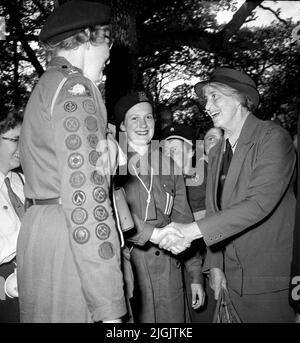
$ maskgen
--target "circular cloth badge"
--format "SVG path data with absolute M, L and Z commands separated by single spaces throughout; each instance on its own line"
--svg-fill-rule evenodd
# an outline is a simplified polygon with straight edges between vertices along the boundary
M 73 188 L 79 188 L 85 183 L 86 179 L 85 174 L 79 171 L 75 171 L 77 172 L 73 172 L 70 177 L 70 183 Z
M 77 228 L 73 231 L 73 237 L 76 242 L 80 244 L 84 244 L 85 243 L 89 240 L 90 234 L 87 228 L 86 228 L 82 226 Z
M 76 224 L 82 224 L 87 221 L 88 215 L 87 211 L 83 208 L 77 208 L 72 211 L 71 218 L 72 222 L 74 222 Z
M 86 199 L 86 196 L 84 192 L 80 190 L 73 192 L 72 200 L 73 204 L 77 206 L 80 206 L 85 203 Z
M 92 150 L 89 154 L 89 161 L 91 165 L 96 166 L 98 160 L 101 154 L 95 150 Z
M 96 132 L 98 130 L 98 126 L 96 118 L 91 116 L 87 116 L 85 120 L 85 124 L 88 130 L 92 132 Z
M 113 243 L 107 242 L 103 242 L 98 248 L 98 252 L 100 257 L 106 260 L 111 259 L 115 254 L 114 248 L 112 244 Z
M 83 164 L 84 163 L 84 159 L 83 155 L 82 155 L 78 153 L 73 153 L 69 156 L 68 160 L 68 164 L 71 169 L 76 169 L 80 168 Z
M 101 205 L 100 205 L 96 207 L 93 212 L 94 214 L 95 219 L 99 221 L 105 221 L 108 217 L 108 213 L 105 207 Z
M 110 237 L 111 230 L 107 224 L 103 223 L 99 224 L 98 224 L 95 230 L 96 234 L 97 237 L 101 240 L 105 240 Z
M 102 187 L 96 187 L 93 191 L 93 196 L 94 200 L 95 200 L 99 203 L 101 203 L 105 201 L 107 197 L 107 194 L 104 188 Z
M 93 134 L 89 134 L 87 137 L 88 142 L 91 148 L 95 149 L 96 148 L 99 141 L 98 137 L 96 136 L 98 135 Z
M 103 185 L 104 183 L 104 176 L 100 173 L 97 171 L 93 171 L 91 175 L 91 180 L 94 184 L 99 185 Z
M 77 107 L 76 103 L 75 103 L 71 101 L 66 101 L 68 102 L 65 102 L 64 106 L 64 110 L 67 112 L 72 112 L 76 111 Z
M 66 147 L 70 150 L 76 150 L 80 148 L 81 144 L 81 140 L 80 136 L 76 135 L 77 134 L 72 134 L 67 137 L 65 141 Z
M 93 100 L 88 100 L 90 99 L 83 101 L 83 107 L 86 112 L 90 114 L 95 114 L 96 112 L 96 106 Z
M 75 132 L 79 130 L 80 124 L 77 118 L 75 117 L 67 117 L 64 122 L 64 124 L 63 124 L 65 129 L 70 132 Z

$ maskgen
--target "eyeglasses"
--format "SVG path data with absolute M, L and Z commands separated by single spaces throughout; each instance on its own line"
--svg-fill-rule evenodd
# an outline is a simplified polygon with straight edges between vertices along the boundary
M 113 45 L 113 42 L 111 36 L 107 34 L 106 35 L 105 33 L 104 38 L 108 40 L 107 44 L 108 44 L 109 49 L 110 51 Z
M 16 143 L 20 142 L 19 141 L 19 137 L 15 138 L 13 138 L 1 136 L 1 139 L 9 141 Z

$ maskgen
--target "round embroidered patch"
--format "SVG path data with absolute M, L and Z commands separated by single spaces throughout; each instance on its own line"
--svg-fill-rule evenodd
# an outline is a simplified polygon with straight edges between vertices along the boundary
M 80 136 L 76 135 L 77 134 L 72 134 L 67 137 L 65 141 L 66 147 L 70 150 L 76 150 L 80 148 L 81 144 L 81 140 Z
M 70 183 L 73 188 L 79 188 L 85 183 L 86 179 L 85 174 L 80 171 L 76 171 L 72 173 L 70 177 Z
M 91 176 L 91 180 L 94 184 L 99 185 L 103 185 L 104 183 L 104 176 L 97 171 L 96 170 L 92 172 Z
M 85 120 L 85 124 L 88 130 L 92 132 L 96 132 L 98 130 L 98 126 L 96 118 L 91 116 L 87 116 Z
M 95 150 L 92 150 L 89 155 L 89 161 L 91 165 L 96 166 L 98 158 L 100 157 L 100 153 Z
M 67 117 L 64 122 L 64 124 L 63 124 L 65 129 L 70 132 L 75 132 L 79 130 L 80 124 L 77 118 L 75 117 Z
M 98 248 L 98 252 L 100 257 L 106 260 L 111 259 L 115 254 L 114 248 L 112 244 L 113 243 L 107 242 L 103 242 Z
M 73 153 L 69 156 L 68 160 L 68 164 L 71 169 L 77 169 L 81 167 L 83 165 L 84 159 L 83 155 L 82 155 L 79 153 Z
M 73 237 L 76 242 L 80 244 L 84 244 L 85 243 L 89 240 L 90 234 L 87 228 L 86 228 L 82 226 L 81 227 L 77 227 L 73 232 Z
M 102 187 L 96 187 L 93 191 L 93 198 L 99 203 L 101 203 L 105 201 L 107 197 L 107 194 L 104 188 Z
M 86 112 L 90 114 L 95 114 L 96 112 L 96 108 L 95 104 L 93 100 L 88 100 L 90 99 L 83 101 L 83 107 Z
M 95 219 L 99 221 L 103 221 L 107 219 L 108 217 L 108 213 L 105 207 L 101 205 L 100 205 L 96 207 L 93 212 L 94 214 Z
M 87 137 L 88 142 L 91 148 L 95 149 L 97 146 L 99 140 L 97 136 L 98 135 L 93 134 L 89 134 Z
M 77 206 L 80 206 L 85 203 L 86 199 L 86 196 L 84 192 L 80 190 L 73 192 L 72 200 L 73 204 Z
M 104 223 L 100 223 L 102 224 L 98 224 L 95 230 L 96 234 L 97 237 L 101 240 L 107 240 L 105 239 L 109 238 L 111 231 L 108 225 Z
M 71 220 L 76 224 L 82 224 L 87 221 L 88 215 L 87 211 L 83 208 L 77 208 L 73 210 L 71 214 Z
M 76 111 L 77 107 L 76 103 L 75 103 L 71 101 L 66 101 L 68 102 L 65 102 L 64 106 L 64 110 L 67 112 L 72 112 Z

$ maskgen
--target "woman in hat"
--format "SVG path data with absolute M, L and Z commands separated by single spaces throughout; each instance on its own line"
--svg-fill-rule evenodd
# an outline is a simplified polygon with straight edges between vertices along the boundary
M 181 264 L 185 264 L 190 273 L 190 282 L 193 294 L 192 301 L 195 309 L 201 306 L 204 301 L 204 296 L 202 286 L 201 260 L 199 256 L 185 257 L 185 254 L 177 258 L 170 253 L 159 248 L 159 241 L 163 237 L 161 229 L 167 226 L 172 220 L 187 224 L 193 220 L 192 214 L 187 201 L 184 180 L 181 172 L 174 172 L 174 163 L 159 151 L 159 141 L 151 142 L 154 132 L 154 118 L 152 102 L 149 96 L 141 91 L 135 91 L 119 99 L 115 108 L 115 117 L 120 129 L 120 141 L 129 142 L 123 147 L 127 154 L 127 175 L 123 176 L 119 175 L 117 183 L 125 188 L 126 197 L 135 222 L 135 228 L 128 231 L 125 237 L 131 249 L 131 260 L 134 272 L 135 284 L 133 299 L 133 314 L 136 322 L 149 323 L 182 323 L 186 321 L 185 304 L 186 299 L 183 290 L 183 282 Z M 165 228 L 163 232 L 176 235 L 177 231 Z
M 254 81 L 243 72 L 229 68 L 217 68 L 208 80 L 196 84 L 195 90 L 199 98 L 203 100 L 206 110 L 212 119 L 215 126 L 224 129 L 224 138 L 210 152 L 208 163 L 206 203 L 206 217 L 191 224 L 180 225 L 182 233 L 186 235 L 185 242 L 187 243 L 202 236 L 209 249 L 204 264 L 204 270 L 210 271 L 210 283 L 217 299 L 221 288 L 227 288 L 234 306 L 243 322 L 294 322 L 294 313 L 288 302 L 289 279 L 292 254 L 295 202 L 293 191 L 293 177 L 295 169 L 295 151 L 289 132 L 271 121 L 263 121 L 252 115 L 259 102 L 259 94 Z M 160 243 L 167 249 L 171 249 L 170 244 Z
M 19 313 L 17 284 L 16 273 L 16 251 L 17 239 L 19 232 L 21 220 L 24 212 L 23 206 L 24 200 L 24 195 L 23 191 L 24 179 L 22 174 L 16 171 L 20 164 L 18 144 L 22 121 L 22 116 L 16 111 L 10 111 L 2 105 L 0 111 L 1 116 L 0 123 L 0 323 L 9 322 L 19 322 Z
M 25 111 L 24 122 L 20 138 L 20 152 L 22 165 L 26 179 L 25 187 L 26 211 L 17 247 L 20 312 L 22 322 L 120 322 L 120 318 L 127 313 L 123 288 L 123 277 L 120 267 L 120 244 L 109 197 L 110 187 L 110 171 L 107 150 L 107 113 L 101 95 L 95 84 L 101 80 L 103 69 L 108 58 L 111 41 L 109 28 L 110 12 L 109 8 L 100 2 L 78 1 L 69 1 L 55 9 L 46 21 L 40 33 L 40 38 L 51 57 L 51 61 L 32 93 Z

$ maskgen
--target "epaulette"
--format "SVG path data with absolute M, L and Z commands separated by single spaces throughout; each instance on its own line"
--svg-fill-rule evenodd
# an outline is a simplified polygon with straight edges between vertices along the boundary
M 65 65 L 61 65 L 56 67 L 58 71 L 59 71 L 68 79 L 73 77 L 82 76 L 82 75 L 76 68 L 71 66 L 72 67 Z

